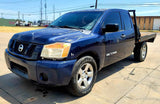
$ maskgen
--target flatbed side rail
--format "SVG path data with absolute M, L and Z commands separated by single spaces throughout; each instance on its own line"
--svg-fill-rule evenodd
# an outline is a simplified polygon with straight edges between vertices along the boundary
M 156 33 L 148 33 L 150 32 L 146 33 L 148 35 L 142 35 L 139 41 L 140 42 L 154 42 L 154 41 L 156 37 Z M 142 33 L 143 33 L 143 32 L 142 31 Z

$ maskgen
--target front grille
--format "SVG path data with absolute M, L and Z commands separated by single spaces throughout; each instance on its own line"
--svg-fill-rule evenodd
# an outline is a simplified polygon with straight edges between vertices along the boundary
M 20 57 L 28 59 L 37 59 L 38 58 L 42 48 L 42 45 L 38 45 L 33 43 L 24 42 L 16 40 L 11 40 L 9 44 L 9 48 L 8 46 L 9 50 L 9 52 L 13 54 L 18 55 Z M 22 48 L 20 52 L 19 50 L 19 46 L 22 45 L 23 45 L 23 50 Z
M 14 52 L 19 54 L 26 55 L 25 52 L 26 50 L 27 52 L 27 49 L 29 45 L 29 44 L 16 41 L 14 44 L 15 44 L 14 49 L 13 47 Z M 24 50 L 20 51 L 18 49 L 20 45 L 23 45 L 23 49 Z

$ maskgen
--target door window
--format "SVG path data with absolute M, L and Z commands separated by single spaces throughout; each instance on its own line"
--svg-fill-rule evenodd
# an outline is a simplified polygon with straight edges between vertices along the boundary
M 109 15 L 107 15 L 105 20 L 104 21 L 104 26 L 106 26 L 108 24 L 118 24 L 119 26 L 119 30 L 122 30 L 121 21 L 120 15 L 119 12 L 114 12 L 110 13 Z
M 126 12 L 121 12 L 121 16 L 123 20 L 125 26 L 125 30 L 128 30 L 132 29 L 131 20 L 130 15 Z

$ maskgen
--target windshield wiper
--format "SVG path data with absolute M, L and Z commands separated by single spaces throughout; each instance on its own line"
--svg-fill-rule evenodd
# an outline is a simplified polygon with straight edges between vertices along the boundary
M 84 28 L 80 28 L 82 27 L 78 28 L 74 27 L 65 25 L 63 26 L 50 25 L 49 27 L 58 28 L 67 28 L 76 29 L 80 29 L 84 30 Z
M 78 28 L 70 26 L 65 25 L 63 26 L 58 26 L 62 28 L 67 28 L 78 29 Z
M 83 30 L 81 31 L 86 30 L 84 28 L 80 27 L 75 27 L 64 25 L 66 26 L 60 26 L 58 27 L 65 28 L 69 28 L 74 29 Z

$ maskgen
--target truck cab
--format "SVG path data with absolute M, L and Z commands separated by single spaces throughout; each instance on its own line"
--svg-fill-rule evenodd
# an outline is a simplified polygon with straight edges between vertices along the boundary
M 131 11 L 119 9 L 108 9 L 106 10 L 88 10 L 71 12 L 67 13 L 60 17 L 52 23 L 47 28 L 36 30 L 19 33 L 15 34 L 11 39 L 5 52 L 5 57 L 8 68 L 14 73 L 29 80 L 32 80 L 44 85 L 66 86 L 67 90 L 74 95 L 79 96 L 85 95 L 90 92 L 96 80 L 97 72 L 101 70 L 102 68 L 114 63 L 125 58 L 129 56 L 134 52 L 135 60 L 140 61 L 144 61 L 146 57 L 147 53 L 147 46 L 146 42 L 153 42 L 157 34 L 150 34 L 146 36 L 142 37 L 137 27 L 136 23 L 135 10 Z M 134 23 L 132 20 L 129 12 L 133 12 L 134 16 Z

